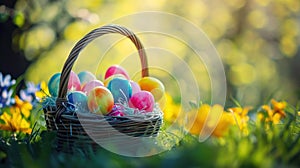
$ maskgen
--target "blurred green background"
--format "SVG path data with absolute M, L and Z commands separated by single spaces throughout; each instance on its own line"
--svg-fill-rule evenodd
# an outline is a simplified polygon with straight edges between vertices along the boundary
M 196 0 L 182 1 L 178 0 L 168 1 L 164 0 L 156 1 L 147 0 L 139 1 L 130 0 L 124 1 L 92 0 L 2 0 L 0 4 L 0 20 L 1 56 L 0 71 L 6 74 L 11 74 L 15 78 L 23 74 L 26 80 L 37 83 L 43 80 L 47 81 L 52 74 L 60 71 L 70 51 L 77 41 L 94 28 L 110 23 L 114 20 L 127 15 L 145 11 L 158 11 L 167 12 L 184 17 L 202 29 L 216 48 L 220 55 L 223 62 L 227 79 L 227 98 L 233 97 L 244 105 L 255 105 L 260 104 L 271 97 L 279 99 L 284 99 L 292 103 L 296 102 L 299 98 L 300 72 L 299 36 L 300 26 L 300 1 L 292 0 Z M 105 52 L 100 42 L 91 43 L 83 53 L 81 58 L 74 67 L 74 71 L 89 70 L 96 73 L 99 79 L 106 68 L 113 63 L 120 63 L 126 56 L 135 51 L 133 44 L 128 48 L 128 41 L 122 41 L 117 43 L 113 50 L 108 52 L 106 57 L 102 59 L 101 67 L 90 67 L 95 63 L 94 59 Z M 210 80 L 204 65 L 189 58 L 192 54 L 175 40 L 161 44 L 181 56 L 197 73 L 197 81 L 201 90 L 209 97 L 210 89 Z M 169 61 L 167 66 L 175 66 Z M 170 92 L 176 92 L 176 88 L 172 88 Z M 130 23 L 124 26 L 130 27 Z

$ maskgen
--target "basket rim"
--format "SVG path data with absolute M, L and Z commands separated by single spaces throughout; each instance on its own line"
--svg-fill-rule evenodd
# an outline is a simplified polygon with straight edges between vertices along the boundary
M 64 113 L 64 112 L 60 115 L 64 117 L 65 118 L 72 119 L 78 117 L 76 116 L 83 117 L 94 119 L 104 118 L 107 119 L 134 119 L 153 118 L 158 117 L 162 118 L 164 113 L 161 111 L 159 107 L 156 107 L 156 108 L 158 112 L 149 112 L 138 114 L 130 114 L 122 116 L 112 116 L 89 112 L 84 112 L 68 111 L 68 113 Z M 47 106 L 43 108 L 45 114 L 50 114 L 55 115 L 58 107 L 56 106 Z

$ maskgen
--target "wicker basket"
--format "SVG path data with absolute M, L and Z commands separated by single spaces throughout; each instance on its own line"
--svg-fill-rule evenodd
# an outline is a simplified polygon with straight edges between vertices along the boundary
M 66 97 L 67 93 L 67 87 L 70 73 L 74 63 L 76 60 L 81 50 L 90 42 L 96 38 L 109 33 L 118 33 L 127 37 L 133 42 L 137 49 L 140 57 L 142 68 L 142 77 L 148 76 L 148 68 L 146 54 L 142 44 L 135 34 L 126 28 L 118 25 L 107 25 L 94 30 L 86 35 L 75 45 L 65 63 L 61 73 L 59 92 L 56 101 L 56 106 L 47 106 L 43 108 L 48 131 L 57 131 L 57 138 L 58 150 L 66 151 L 68 152 L 72 151 L 74 146 L 79 147 L 91 146 L 93 147 L 97 146 L 94 140 L 90 136 L 91 134 L 98 139 L 102 139 L 104 141 L 109 141 L 118 140 L 118 138 L 122 138 L 122 134 L 133 137 L 151 137 L 149 136 L 156 137 L 162 124 L 162 113 L 151 113 L 143 115 L 128 115 L 120 117 L 121 116 L 107 116 L 91 113 L 81 113 L 72 111 L 66 106 L 68 102 Z

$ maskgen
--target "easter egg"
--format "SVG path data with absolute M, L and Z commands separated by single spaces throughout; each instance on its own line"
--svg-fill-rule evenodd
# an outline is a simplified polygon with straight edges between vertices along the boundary
M 103 84 L 104 84 L 105 87 L 107 87 L 109 83 L 112 79 L 117 78 L 126 79 L 126 77 L 124 75 L 120 74 L 115 74 L 117 75 L 113 75 L 104 80 Z
M 114 102 L 117 103 L 126 101 L 127 102 L 131 96 L 132 94 L 132 89 L 129 81 L 125 79 L 119 78 L 113 78 L 109 83 L 107 87 L 111 92 L 114 98 Z
M 48 82 L 48 86 L 49 92 L 51 95 L 51 96 L 55 97 L 59 96 L 58 95 L 60 80 L 61 73 L 55 73 L 50 79 Z
M 114 100 L 113 96 L 110 91 L 106 88 L 102 86 L 97 86 L 89 92 L 88 97 L 88 107 L 91 112 L 103 114 L 105 115 L 109 113 L 112 109 L 114 104 Z
M 87 83 L 93 80 L 97 80 L 96 79 L 95 75 L 88 71 L 83 71 L 79 73 L 78 72 L 78 77 L 80 81 L 81 85 L 82 88 L 86 83 Z
M 118 105 L 115 104 L 113 107 L 112 111 L 109 113 L 108 112 L 108 116 L 124 116 L 125 115 L 124 112 L 124 106 Z
M 152 112 L 154 107 L 155 101 L 153 96 L 150 92 L 146 91 L 143 91 L 133 94 L 129 101 L 129 107 L 134 108 L 136 108 L 140 110 L 145 110 L 147 112 Z
M 87 98 L 86 94 L 82 93 L 84 92 L 78 91 L 73 91 L 69 92 L 67 96 L 68 100 L 71 104 L 75 105 L 76 111 L 82 112 L 86 112 L 88 109 L 87 102 Z
M 125 78 L 129 80 L 130 78 L 128 74 L 124 68 L 118 65 L 113 65 L 109 67 L 106 72 L 105 75 L 104 79 L 106 79 L 111 76 L 117 74 L 122 74 Z
M 113 111 L 109 113 L 108 116 L 124 116 L 124 113 L 120 111 Z
M 135 82 L 131 80 L 130 79 L 130 83 L 132 90 L 132 95 L 136 93 L 141 91 L 141 89 L 139 85 L 137 85 L 139 84 Z
M 165 92 L 165 90 L 164 86 L 162 82 L 156 78 L 152 77 L 144 77 L 138 81 L 140 88 L 141 86 L 141 90 L 143 90 L 148 91 L 152 93 L 155 99 L 155 101 L 159 101 L 163 96 Z
M 71 71 L 69 78 L 68 85 L 68 91 L 79 91 L 81 90 L 81 86 L 79 78 L 75 72 Z
M 83 86 L 82 91 L 83 92 L 88 95 L 91 90 L 97 86 L 103 86 L 103 83 L 101 81 L 97 80 L 93 80 L 87 83 Z

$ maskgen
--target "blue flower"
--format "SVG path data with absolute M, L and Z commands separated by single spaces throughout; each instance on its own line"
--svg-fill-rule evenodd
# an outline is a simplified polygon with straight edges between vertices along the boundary
M 36 85 L 32 82 L 27 82 L 26 85 L 26 89 L 20 90 L 20 98 L 24 101 L 31 102 L 29 103 L 33 104 L 37 102 L 37 99 L 35 95 L 36 92 L 41 90 L 41 88 L 40 84 Z
M 11 86 L 15 84 L 16 82 L 13 78 L 12 80 L 10 75 L 3 76 L 3 75 L 0 71 L 0 96 L 1 94 L 0 101 L 0 108 L 3 108 L 10 105 L 14 104 L 15 102 L 14 98 L 12 98 L 13 90 L 12 91 Z

